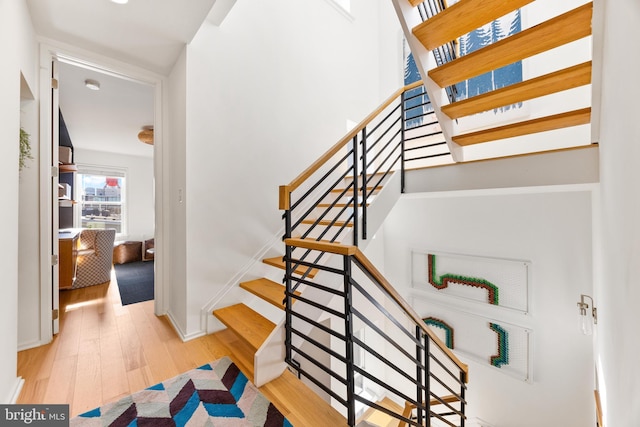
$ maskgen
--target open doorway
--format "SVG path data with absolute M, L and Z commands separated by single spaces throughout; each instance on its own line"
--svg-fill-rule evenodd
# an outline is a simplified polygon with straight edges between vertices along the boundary
M 71 281 L 60 280 L 61 292 L 99 284 L 109 277 L 110 264 L 107 260 L 112 259 L 123 305 L 149 300 L 154 298 L 154 265 L 155 238 L 153 135 L 154 123 L 154 86 L 68 62 L 61 61 L 58 65 L 60 126 L 59 141 L 60 182 L 69 199 L 59 202 L 59 229 L 60 245 L 66 244 L 69 232 L 80 230 L 77 245 L 79 249 L 73 263 L 75 274 Z M 73 255 L 60 250 L 60 278 Z M 103 235 L 112 236 L 112 240 L 102 242 L 104 248 L 97 247 Z
M 162 213 L 157 211 L 162 204 L 162 162 L 161 155 L 163 78 L 154 74 L 105 59 L 102 67 L 95 62 L 77 58 L 85 55 L 72 56 L 52 46 L 42 46 L 41 64 L 58 64 L 57 94 L 50 94 L 45 86 L 41 91 L 41 129 L 51 129 L 56 122 L 50 99 L 56 97 L 73 145 L 71 154 L 51 149 L 42 157 L 41 170 L 45 174 L 41 188 L 41 200 L 47 200 L 46 176 L 49 162 L 53 165 L 59 164 L 59 176 L 54 176 L 70 194 L 70 202 L 58 207 L 57 194 L 53 201 L 53 209 L 41 210 L 41 259 L 45 262 L 50 256 L 49 247 L 53 250 L 54 257 L 61 263 L 59 229 L 111 228 L 117 232 L 114 242 L 136 241 L 141 243 L 140 261 L 145 242 L 153 246 L 155 312 L 163 315 L 161 258 L 162 252 Z M 57 280 L 58 275 L 42 274 L 42 308 L 43 328 L 41 332 L 41 343 L 49 342 L 54 333 L 54 326 L 47 330 L 46 323 L 56 318 Z M 103 180 L 102 185 L 82 184 L 82 178 L 101 176 Z M 146 137 L 144 142 L 139 139 L 138 134 L 149 130 L 152 126 L 154 130 L 153 145 Z M 52 132 L 43 132 L 40 139 L 44 151 Z M 40 81 L 48 83 L 50 70 L 42 68 Z M 72 164 L 72 173 L 68 173 L 60 161 Z M 84 96 L 84 101 L 80 102 L 75 98 Z M 95 81 L 101 90 L 95 90 Z

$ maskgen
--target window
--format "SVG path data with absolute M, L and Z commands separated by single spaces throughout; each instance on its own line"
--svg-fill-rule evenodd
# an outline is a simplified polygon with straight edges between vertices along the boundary
M 125 188 L 126 182 L 125 171 L 117 169 L 105 170 L 80 166 L 76 178 L 76 192 L 77 208 L 74 222 L 76 227 L 87 228 L 115 228 L 117 234 L 126 234 L 126 223 Z
M 350 20 L 353 20 L 353 16 L 351 14 L 351 0 L 325 0 L 331 5 L 342 14 Z

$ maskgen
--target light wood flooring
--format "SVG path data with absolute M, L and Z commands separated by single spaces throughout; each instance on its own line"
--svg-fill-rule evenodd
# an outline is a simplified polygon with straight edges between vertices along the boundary
M 18 375 L 26 380 L 18 403 L 70 403 L 70 415 L 74 416 L 137 391 L 224 356 L 229 356 L 251 380 L 253 354 L 251 349 L 232 332 L 226 330 L 186 342 L 180 339 L 166 317 L 153 315 L 153 301 L 122 306 L 114 273 L 111 283 L 79 289 L 60 292 L 60 332 L 50 344 L 18 353 Z M 288 372 L 259 389 L 296 427 L 335 427 L 346 426 L 346 420 Z

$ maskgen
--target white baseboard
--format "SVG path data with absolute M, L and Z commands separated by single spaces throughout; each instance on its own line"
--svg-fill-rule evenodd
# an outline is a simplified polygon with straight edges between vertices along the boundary
M 35 341 L 24 343 L 18 343 L 18 347 L 17 350 L 20 351 L 27 350 L 45 345 L 49 343 L 50 342 L 44 342 L 41 340 L 37 340 Z
M 15 404 L 18 400 L 19 397 L 25 381 L 22 377 L 17 377 L 16 380 L 12 393 L 9 396 L 9 404 Z
M 199 330 L 189 334 L 187 334 L 181 329 L 176 321 L 173 316 L 169 309 L 166 314 L 171 324 L 178 335 L 183 342 L 189 341 L 200 337 L 206 335 L 206 331 L 202 330 Z

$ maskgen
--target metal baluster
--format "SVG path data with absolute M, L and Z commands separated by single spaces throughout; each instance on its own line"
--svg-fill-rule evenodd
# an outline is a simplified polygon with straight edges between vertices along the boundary
M 465 393 L 466 389 L 464 383 L 465 385 L 465 373 L 461 371 L 460 374 L 461 385 L 460 402 L 460 411 L 462 414 L 460 418 L 461 418 L 460 426 L 463 427 L 465 426 L 465 398 L 466 400 Z
M 353 331 L 352 300 L 352 292 L 350 280 L 351 276 L 351 261 L 349 256 L 343 256 L 344 291 L 345 329 L 346 359 L 347 391 L 348 413 L 347 420 L 349 426 L 355 426 L 356 419 L 355 402 L 355 385 L 354 354 Z
M 430 404 L 431 400 L 430 395 L 430 339 L 428 335 L 424 334 L 425 346 L 425 351 L 424 349 L 425 357 L 425 368 L 424 372 L 425 378 L 425 396 L 426 394 L 425 403 L 426 412 L 425 417 L 426 422 L 425 425 L 427 427 L 431 427 L 431 411 Z
M 352 142 L 353 146 L 353 166 L 352 164 L 353 172 L 353 238 L 353 245 L 358 247 L 358 184 L 357 186 L 358 178 L 358 144 L 357 135 L 355 135 Z
M 286 361 L 289 365 L 292 363 L 292 300 L 291 295 L 292 291 L 292 264 L 291 259 L 293 250 L 291 245 L 285 245 L 285 285 L 286 289 L 285 296 L 285 312 L 286 316 L 285 323 L 285 337 Z M 290 221 L 290 214 L 287 218 L 287 229 L 289 233 Z
M 402 117 L 400 121 L 401 129 L 401 193 L 405 193 L 405 147 L 406 111 L 406 102 L 405 104 L 406 91 L 403 91 L 401 95 L 401 106 L 400 113 Z
M 418 424 L 422 424 L 424 415 L 422 407 L 423 399 L 423 393 L 422 388 L 424 371 L 422 365 L 423 355 L 423 351 L 420 344 L 422 339 L 422 331 L 420 327 L 416 325 L 416 337 L 418 344 L 416 344 L 416 356 L 417 362 L 416 366 L 417 392 L 417 420 Z
M 362 196 L 362 200 L 361 204 L 362 208 L 362 239 L 365 240 L 367 239 L 367 208 L 366 204 L 368 195 L 367 194 L 367 166 L 368 168 L 367 159 L 367 132 L 366 127 L 362 130 Z M 371 190 L 374 191 L 375 189 Z

